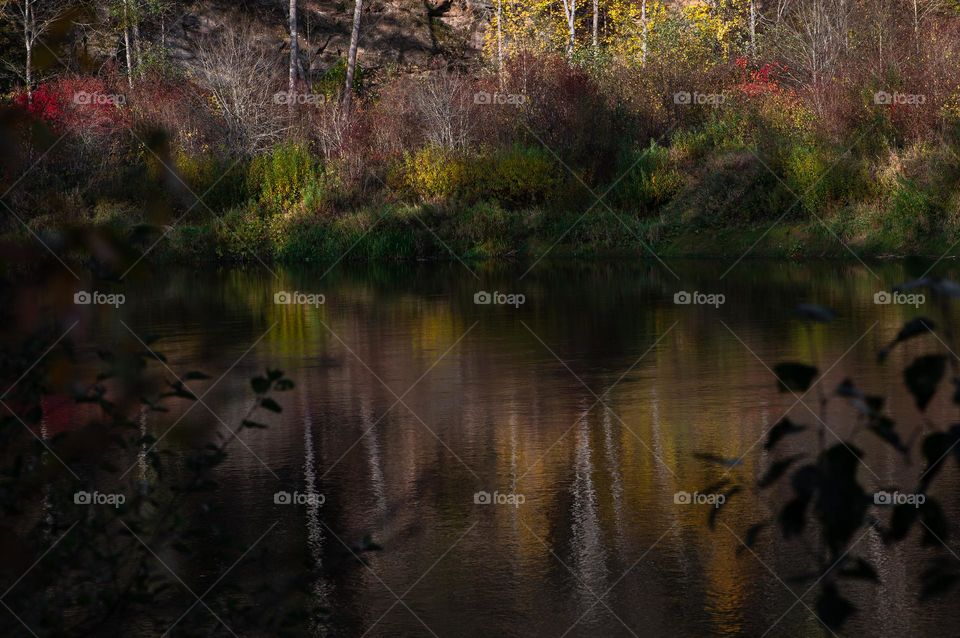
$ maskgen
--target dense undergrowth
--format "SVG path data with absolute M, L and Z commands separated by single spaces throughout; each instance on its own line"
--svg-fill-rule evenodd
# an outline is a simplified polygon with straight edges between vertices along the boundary
M 738 255 L 748 249 L 760 255 L 851 255 L 937 254 L 950 247 L 960 225 L 958 114 L 952 89 L 925 89 L 922 102 L 887 104 L 876 95 L 921 90 L 906 79 L 884 81 L 856 69 L 816 95 L 797 87 L 780 66 L 741 58 L 706 69 L 663 64 L 629 65 L 603 58 L 570 58 L 545 53 L 515 55 L 500 74 L 439 72 L 424 77 L 394 76 L 366 93 L 358 110 L 346 115 L 333 98 L 288 107 L 265 103 L 253 122 L 212 99 L 196 77 L 156 72 L 129 89 L 120 77 L 69 77 L 41 84 L 30 99 L 15 93 L 3 111 L 4 129 L 15 151 L 3 165 L 3 184 L 15 186 L 7 200 L 19 219 L 8 219 L 4 231 L 27 239 L 74 225 L 106 225 L 130 235 L 156 256 L 177 259 L 316 261 L 382 259 L 609 254 Z M 113 101 L 77 100 L 77 95 L 123 96 Z

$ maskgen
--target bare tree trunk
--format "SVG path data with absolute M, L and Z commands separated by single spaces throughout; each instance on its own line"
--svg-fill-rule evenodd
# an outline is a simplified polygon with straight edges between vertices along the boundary
M 297 87 L 299 59 L 298 26 L 297 17 L 297 0 L 290 0 L 289 8 L 290 53 L 288 90 L 291 95 L 296 92 Z
M 503 42 L 502 19 L 502 0 L 498 0 L 497 5 L 497 45 L 498 67 L 498 76 L 502 84 L 503 60 Z
M 352 101 L 353 87 L 356 65 L 358 43 L 360 35 L 360 25 L 362 13 L 363 0 L 356 0 L 349 52 L 343 100 L 344 113 L 349 113 Z
M 130 23 L 129 0 L 124 0 L 123 7 L 123 27 L 125 48 L 128 80 L 128 84 L 131 89 L 133 88 L 133 64 L 131 39 L 130 34 Z
M 28 103 L 32 105 L 32 62 L 33 40 L 32 36 L 35 30 L 33 23 L 34 19 L 32 7 L 33 0 L 25 0 L 23 12 L 24 16 L 24 33 L 26 57 L 25 78 L 27 89 Z
M 648 53 L 648 35 L 649 33 L 647 11 L 647 0 L 642 0 L 641 9 L 642 33 L 642 64 L 646 65 Z
M 756 59 L 756 0 L 750 0 L 750 13 L 749 17 L 750 41 L 750 48 L 751 58 Z
M 576 0 L 563 0 L 563 6 L 568 27 L 569 35 L 569 40 L 567 48 L 567 54 L 569 58 L 573 56 L 575 45 L 575 24 Z
M 598 46 L 598 35 L 599 13 L 599 0 L 593 0 L 593 12 L 592 35 L 592 45 L 595 50 Z
M 134 0 L 135 4 L 135 11 L 133 11 L 131 22 L 132 35 L 135 57 L 135 62 L 139 77 L 142 79 L 143 75 L 143 60 L 139 27 L 139 22 L 141 18 L 140 8 L 139 4 L 141 0 Z

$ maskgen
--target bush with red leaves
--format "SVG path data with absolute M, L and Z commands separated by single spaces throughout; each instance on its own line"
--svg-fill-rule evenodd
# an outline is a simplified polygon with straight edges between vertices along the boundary
M 14 103 L 58 132 L 87 136 L 92 134 L 97 136 L 108 135 L 128 126 L 130 122 L 129 114 L 126 108 L 126 96 L 112 88 L 101 78 L 79 76 L 59 79 L 41 84 L 34 90 L 31 98 L 24 92 L 15 96 Z

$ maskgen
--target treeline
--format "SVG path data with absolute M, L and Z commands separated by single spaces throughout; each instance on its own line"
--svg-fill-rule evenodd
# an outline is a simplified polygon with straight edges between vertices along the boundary
M 559 237 L 566 220 L 586 219 L 585 226 L 563 237 L 564 245 L 605 249 L 659 241 L 685 229 L 789 220 L 879 252 L 917 249 L 931 238 L 960 229 L 957 146 L 960 14 L 954 2 L 809 0 L 667 3 L 637 0 L 493 2 L 484 14 L 485 49 L 474 61 L 443 59 L 420 73 L 363 68 L 364 6 L 343 7 L 345 23 L 355 25 L 360 54 L 352 74 L 348 50 L 339 61 L 321 70 L 305 61 L 312 45 L 299 30 L 306 7 L 283 1 L 270 17 L 295 45 L 278 50 L 264 39 L 264 26 L 238 17 L 198 33 L 192 58 L 175 62 L 167 46 L 173 3 L 121 0 L 109 11 L 78 11 L 79 3 L 9 2 L 7 31 L 31 18 L 9 10 L 33 5 L 42 45 L 66 65 L 44 63 L 27 73 L 29 51 L 23 51 L 20 78 L 9 85 L 7 116 L 19 160 L 4 167 L 3 183 L 14 184 L 26 168 L 41 160 L 6 199 L 35 233 L 71 222 L 128 226 L 157 221 L 204 235 L 226 255 L 301 258 L 323 243 L 333 252 L 377 223 L 397 234 L 370 253 L 399 256 L 423 253 L 422 235 L 412 233 L 424 219 L 457 252 L 489 254 L 534 249 Z M 75 46 L 81 33 L 109 30 L 118 41 L 114 56 L 92 73 Z M 26 121 L 42 123 L 45 131 L 21 125 Z

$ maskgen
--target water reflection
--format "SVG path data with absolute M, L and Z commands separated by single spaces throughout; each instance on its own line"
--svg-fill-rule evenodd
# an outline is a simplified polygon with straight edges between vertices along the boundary
M 591 263 L 541 267 L 518 284 L 519 267 L 485 266 L 479 283 L 457 263 L 338 269 L 321 281 L 322 271 L 283 271 L 279 282 L 257 269 L 194 273 L 173 270 L 117 313 L 85 314 L 79 328 L 93 344 L 123 337 L 120 317 L 140 333 L 166 335 L 164 352 L 175 368 L 226 370 L 266 331 L 266 336 L 204 400 L 229 424 L 244 413 L 246 378 L 270 366 L 283 368 L 298 384 L 297 396 L 285 405 L 282 426 L 250 434 L 246 442 L 274 473 L 327 502 L 303 508 L 276 508 L 271 497 L 281 486 L 257 460 L 238 447 L 221 470 L 226 491 L 223 524 L 258 533 L 280 519 L 289 562 L 276 568 L 293 572 L 311 565 L 316 607 L 330 610 L 330 618 L 317 616 L 314 633 L 337 635 L 425 635 L 425 624 L 438 635 L 479 636 L 761 635 L 776 622 L 772 635 L 819 635 L 821 627 L 795 598 L 808 588 L 788 580 L 802 569 L 803 547 L 766 537 L 752 553 L 737 551 L 748 524 L 768 514 L 784 494 L 746 495 L 731 504 L 716 531 L 707 530 L 705 509 L 677 506 L 673 495 L 714 483 L 725 471 L 694 459 L 705 450 L 733 458 L 752 450 L 738 471 L 755 480 L 767 465 L 759 439 L 784 412 L 807 422 L 812 417 L 788 395 L 778 395 L 769 368 L 779 361 L 807 359 L 806 333 L 789 318 L 795 304 L 816 301 L 839 309 L 838 322 L 813 334 L 824 369 L 836 362 L 823 386 L 828 391 L 848 375 L 873 392 L 889 393 L 900 386 L 900 368 L 924 346 L 912 343 L 880 369 L 874 354 L 917 309 L 872 304 L 878 284 L 863 267 L 835 263 L 804 267 L 773 263 L 739 268 L 718 287 L 713 264 L 676 265 L 685 289 L 723 292 L 729 302 L 720 309 L 673 305 L 677 282 L 650 265 Z M 870 532 L 858 548 L 880 568 L 885 585 L 853 588 L 860 612 L 850 628 L 853 635 L 933 634 L 959 619 L 960 611 L 943 602 L 914 606 L 919 550 L 889 550 Z M 882 480 L 905 482 L 882 443 L 863 437 L 867 463 Z M 520 309 L 473 305 L 477 289 L 523 291 L 529 302 Z M 197 409 L 169 435 L 169 445 L 216 430 L 217 422 Z M 272 305 L 277 289 L 322 292 L 328 301 L 322 308 Z M 370 534 L 385 550 L 368 555 L 369 569 L 358 566 L 326 528 L 350 544 Z M 474 492 L 493 489 L 526 496 L 523 506 L 474 505 Z M 888 409 L 907 428 L 920 424 L 911 402 L 896 395 Z M 945 474 L 940 495 L 949 517 L 957 519 L 956 478 Z M 907 266 L 877 267 L 887 285 L 908 278 Z M 193 578 L 208 578 L 206 564 L 181 566 Z M 592 388 L 611 388 L 600 405 L 581 382 Z M 398 604 L 385 585 L 400 594 L 410 609 Z M 938 405 L 933 415 L 943 423 L 946 406 Z M 849 419 L 841 407 L 830 418 Z

